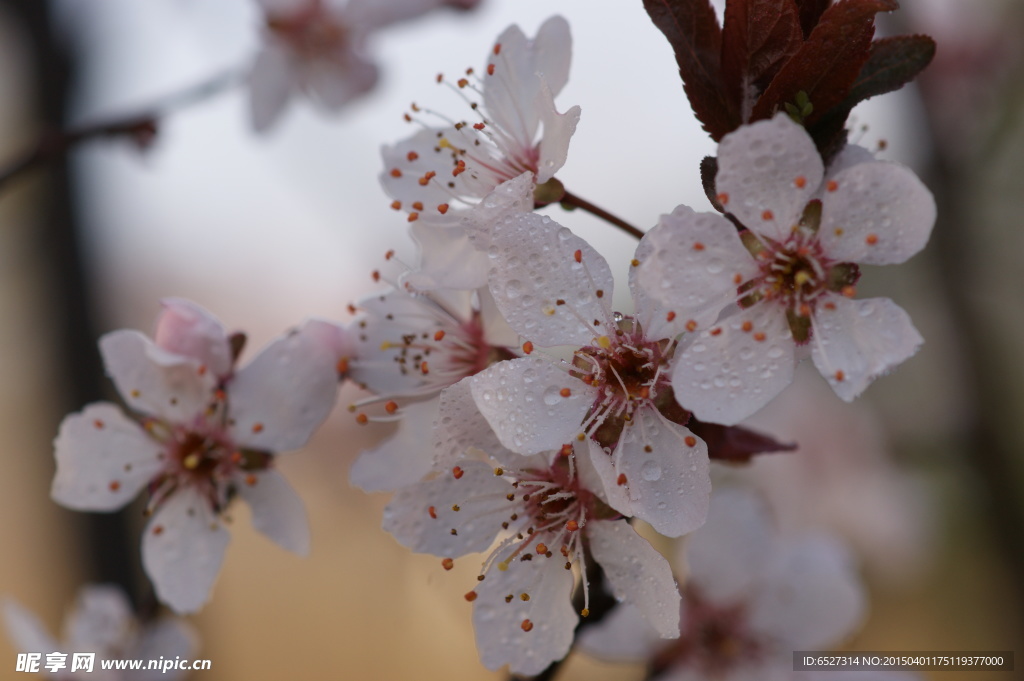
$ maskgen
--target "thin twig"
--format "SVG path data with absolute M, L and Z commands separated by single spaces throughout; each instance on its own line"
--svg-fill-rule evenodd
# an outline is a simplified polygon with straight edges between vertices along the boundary
M 600 218 L 621 229 L 637 239 L 641 239 L 644 235 L 642 231 L 614 215 L 575 195 L 568 191 L 567 190 L 559 202 L 564 206 L 569 206 L 584 210 Z
M 65 130 L 49 130 L 42 133 L 32 148 L 0 171 L 0 191 L 4 190 L 13 179 L 37 167 L 52 163 L 63 158 L 69 151 L 81 143 L 92 139 L 125 137 L 135 139 L 141 144 L 147 143 L 156 133 L 159 120 L 173 112 L 209 98 L 241 82 L 240 71 L 232 70 L 168 96 L 138 112 L 101 122 L 88 124 Z

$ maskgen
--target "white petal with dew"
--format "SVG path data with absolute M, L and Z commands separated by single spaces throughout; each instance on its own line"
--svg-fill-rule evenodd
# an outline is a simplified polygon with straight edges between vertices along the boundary
M 723 319 L 704 332 L 684 349 L 673 370 L 672 384 L 676 399 L 702 421 L 732 425 L 753 414 L 791 383 L 796 362 L 794 342 L 783 310 L 769 300 Z
M 745 226 L 757 234 L 781 241 L 789 235 L 791 227 L 797 223 L 807 203 L 814 197 L 823 177 L 823 165 L 813 141 L 804 129 L 783 113 L 768 120 L 741 127 L 723 138 L 718 148 L 718 172 L 715 183 L 717 193 L 726 210 L 731 213 Z
M 832 178 L 834 190 L 826 189 L 822 202 L 822 214 L 819 238 L 825 252 L 831 259 L 876 265 L 897 264 L 905 261 L 922 249 L 929 239 L 936 217 L 936 204 L 930 191 L 910 169 L 894 163 L 875 162 L 858 164 L 842 171 Z
M 875 378 L 888 372 L 916 353 L 924 341 L 904 310 L 887 298 L 852 300 L 836 295 L 827 298 L 833 309 L 821 304 L 817 305 L 813 320 L 812 357 L 815 365 L 842 399 L 850 401 L 857 397 Z
M 491 570 L 476 589 L 478 596 L 474 602 L 473 621 L 480 658 L 485 667 L 495 671 L 507 663 L 514 674 L 537 675 L 552 662 L 563 658 L 571 647 L 578 618 L 571 601 L 574 580 L 573 571 L 564 569 L 562 556 L 557 554 L 552 558 L 537 555 L 531 560 L 512 559 L 505 571 Z M 524 630 L 524 621 L 529 621 L 528 630 Z M 521 598 L 524 593 L 529 595 L 529 601 Z M 508 594 L 514 595 L 511 600 L 505 601 Z
M 161 459 L 165 448 L 148 436 L 139 424 L 125 416 L 117 406 L 107 403 L 97 403 L 87 406 L 83 411 L 65 417 L 54 444 L 57 469 L 51 491 L 52 498 L 66 507 L 77 510 L 110 511 L 120 508 L 136 496 L 167 465 Z
M 525 338 L 542 347 L 565 345 L 584 346 L 594 344 L 596 338 L 607 334 L 612 321 L 611 303 L 614 287 L 613 276 L 605 259 L 585 241 L 549 218 L 538 214 L 523 214 L 509 217 L 494 225 L 488 254 L 491 261 L 489 286 L 498 307 L 513 328 Z
M 235 483 L 239 494 L 250 506 L 253 527 L 284 549 L 301 556 L 308 555 L 310 548 L 310 532 L 307 516 L 303 502 L 294 489 L 280 473 L 271 470 L 253 474 L 252 485 L 246 475 L 236 474 Z
M 633 605 L 640 610 L 646 620 L 662 638 L 678 638 L 680 633 L 680 596 L 668 561 L 643 538 L 625 521 L 593 521 L 585 527 L 594 559 L 600 564 L 617 600 Z
M 397 431 L 375 447 L 362 451 L 350 469 L 350 483 L 367 492 L 392 491 L 421 480 L 433 469 L 433 459 L 429 450 L 422 445 L 425 433 L 430 433 L 438 414 L 439 398 L 432 398 L 403 405 L 398 413 L 400 417 Z
M 438 468 L 449 469 L 465 457 L 471 448 L 477 449 L 500 461 L 513 462 L 518 457 L 504 447 L 477 405 L 471 390 L 472 378 L 467 378 L 447 388 L 441 393 L 435 421 L 432 425 L 434 441 L 433 462 Z M 423 434 L 426 429 L 417 434 L 421 445 Z
M 202 307 L 188 300 L 176 298 L 161 299 L 162 310 L 158 318 L 154 334 L 154 341 L 158 346 L 171 353 L 183 355 L 198 361 L 217 376 L 225 376 L 232 370 L 232 352 L 226 331 L 219 320 Z
M 716 321 L 721 311 L 736 300 L 738 286 L 756 276 L 760 269 L 740 240 L 734 225 L 723 217 L 710 213 L 697 213 L 682 204 L 670 214 L 661 216 L 657 225 L 645 234 L 637 248 L 635 259 L 640 263 L 630 269 L 630 285 L 637 304 L 637 315 L 650 338 L 669 338 L 687 329 L 689 323 L 694 330 L 703 330 Z
M 393 535 L 398 542 L 414 551 L 449 558 L 455 558 L 487 549 L 501 530 L 501 522 L 507 517 L 500 512 L 511 507 L 505 495 L 513 491 L 511 483 L 502 476 L 496 475 L 493 467 L 481 461 L 463 461 L 457 478 L 451 469 L 442 472 L 435 478 L 408 486 L 397 491 L 392 500 L 384 510 L 382 528 Z
M 207 601 L 220 569 L 230 536 L 210 509 L 206 500 L 194 488 L 186 487 L 175 492 L 162 503 L 144 531 L 142 542 L 142 559 L 145 572 L 153 584 L 158 599 L 180 615 L 198 611 Z
M 596 389 L 571 376 L 559 365 L 545 357 L 534 356 L 500 362 L 470 378 L 471 391 L 479 411 L 489 423 L 503 446 L 518 454 L 535 454 L 558 449 L 564 444 L 572 442 L 580 431 L 583 419 L 596 397 Z

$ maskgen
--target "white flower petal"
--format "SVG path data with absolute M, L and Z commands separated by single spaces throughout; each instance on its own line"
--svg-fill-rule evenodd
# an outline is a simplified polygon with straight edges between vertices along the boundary
M 62 423 L 54 444 L 57 469 L 51 491 L 52 498 L 63 506 L 77 510 L 110 511 L 124 506 L 163 469 L 163 447 L 148 436 L 138 424 L 125 416 L 117 406 L 107 403 L 96 403 L 88 406 L 81 412 L 67 416 Z
M 5 597 L 2 602 L 4 621 L 8 635 L 16 650 L 20 652 L 32 652 L 43 653 L 56 651 L 60 649 L 56 640 L 51 636 L 42 623 L 35 615 L 10 598 Z
M 472 460 L 461 462 L 459 478 L 450 469 L 442 472 L 438 477 L 399 489 L 384 511 L 382 527 L 403 545 L 415 551 L 444 557 L 455 558 L 487 549 L 501 530 L 501 522 L 508 518 L 499 511 L 509 507 L 505 495 L 513 490 L 510 481 L 495 474 L 494 469 L 486 463 Z
M 198 638 L 194 630 L 183 621 L 170 618 L 163 618 L 145 628 L 136 644 L 127 656 L 137 659 L 155 660 L 161 657 L 165 659 L 184 658 L 194 658 L 199 647 Z M 140 681 L 171 681 L 187 677 L 188 670 L 170 670 L 166 673 L 162 670 L 140 670 L 136 678 Z
M 894 163 L 873 162 L 857 164 L 842 171 L 831 178 L 833 191 L 826 190 L 822 200 L 822 215 L 819 239 L 826 254 L 832 259 L 876 265 L 897 264 L 905 261 L 923 248 L 928 240 L 936 218 L 936 206 L 932 194 L 910 169 Z
M 617 600 L 631 604 L 640 610 L 649 624 L 655 629 L 662 638 L 678 638 L 680 634 L 680 598 L 670 565 L 665 558 L 644 539 L 625 521 L 594 521 L 585 526 L 594 560 L 600 564 Z
M 633 414 L 633 422 L 624 429 L 613 457 L 617 473 L 626 475 L 629 509 L 616 508 L 622 513 L 637 517 L 651 524 L 655 530 L 666 536 L 677 537 L 695 529 L 705 522 L 711 489 L 707 445 L 684 427 L 669 421 L 652 407 L 643 407 Z M 606 479 L 605 490 L 611 486 Z
M 199 361 L 169 352 L 161 348 L 140 332 L 132 330 L 119 330 L 104 335 L 100 340 L 99 345 L 105 368 L 127 405 L 132 409 L 150 415 L 162 417 L 172 423 L 191 422 L 195 415 L 203 411 L 213 397 L 212 393 L 215 383 L 213 372 L 206 370 Z
M 760 586 L 752 595 L 750 622 L 752 628 L 771 635 L 798 650 L 827 649 L 842 642 L 863 618 L 866 610 L 865 594 L 852 566 L 850 556 L 843 546 L 827 536 L 808 536 L 777 547 L 777 558 L 759 566 L 762 571 Z
M 877 377 L 886 373 L 916 353 L 923 341 L 904 310 L 887 298 L 852 300 L 833 294 L 826 301 L 832 305 L 817 304 L 813 320 L 812 353 L 814 364 L 841 398 L 847 401 L 853 400 Z
M 236 444 L 269 452 L 286 451 L 302 447 L 330 412 L 336 399 L 338 377 L 335 350 L 336 330 L 331 324 L 317 320 L 309 320 L 299 328 L 275 340 L 247 365 L 238 371 L 227 387 L 229 406 L 233 423 L 232 432 Z
M 744 126 L 724 137 L 719 145 L 716 190 L 727 211 L 731 213 L 745 226 L 758 234 L 780 241 L 786 237 L 821 183 L 823 175 L 823 165 L 814 143 L 804 129 L 784 114 L 778 114 L 773 119 Z
M 350 0 L 345 6 L 345 14 L 348 21 L 364 30 L 374 30 L 398 23 L 418 18 L 428 12 L 444 6 L 452 6 L 469 10 L 477 0 Z
M 614 282 L 608 263 L 589 244 L 546 216 L 534 214 L 522 214 L 506 218 L 494 226 L 491 246 L 487 252 L 491 260 L 490 289 L 497 305 L 511 326 L 524 337 L 541 346 L 573 345 L 582 346 L 593 344 L 613 322 L 609 305 L 613 294 Z
M 586 628 L 577 636 L 577 644 L 580 650 L 599 659 L 611 661 L 645 661 L 666 643 L 651 626 L 637 608 L 627 602 L 619 605 L 599 622 Z
M 518 458 L 503 446 L 478 407 L 471 390 L 472 378 L 466 378 L 442 391 L 436 412 L 436 420 L 433 424 L 434 448 L 434 465 L 440 468 L 449 469 L 465 457 L 469 448 L 475 448 L 500 461 L 511 461 Z M 426 429 L 416 434 L 421 443 Z
M 158 599 L 180 615 L 198 611 L 209 598 L 212 587 L 219 572 L 230 536 L 213 515 L 206 500 L 193 488 L 187 487 L 175 492 L 163 502 L 144 531 L 142 542 L 142 556 L 143 566 L 154 587 Z
M 580 431 L 583 419 L 596 397 L 595 389 L 570 375 L 551 360 L 543 357 L 535 356 L 500 362 L 470 378 L 472 395 L 480 412 L 488 421 L 503 446 L 519 454 L 534 454 L 559 449 L 563 444 L 570 443 Z
M 416 290 L 430 290 L 438 288 L 474 289 L 486 285 L 489 263 L 486 254 L 478 251 L 463 228 L 458 226 L 440 226 L 417 220 L 411 226 L 410 233 L 420 250 L 419 268 L 402 279 Z
M 296 66 L 290 54 L 284 47 L 271 42 L 265 45 L 256 58 L 249 76 L 250 108 L 251 119 L 254 130 L 259 133 L 267 131 L 280 117 L 296 84 Z
M 310 547 L 310 533 L 307 516 L 302 500 L 283 476 L 271 469 L 263 472 L 254 474 L 255 484 L 250 484 L 245 475 L 240 474 L 236 476 L 236 488 L 239 494 L 250 506 L 253 527 L 283 548 L 301 556 L 308 555 Z
M 574 580 L 573 571 L 564 569 L 561 555 L 556 558 L 536 557 L 528 561 L 513 559 L 506 571 L 491 570 L 476 589 L 478 596 L 474 603 L 473 622 L 481 661 L 487 669 L 496 670 L 508 663 L 512 674 L 537 675 L 552 662 L 563 658 L 571 647 L 578 618 L 571 602 Z M 527 619 L 532 626 L 527 632 L 522 625 Z M 521 600 L 522 593 L 529 594 L 529 600 Z M 513 600 L 506 602 L 507 594 L 513 594 Z
M 409 212 L 417 212 L 419 221 L 448 226 L 458 225 L 459 215 L 454 209 L 441 213 L 437 206 L 459 203 L 452 200 L 453 196 L 467 196 L 481 198 L 487 193 L 476 194 L 478 188 L 475 183 L 469 183 L 469 174 L 465 172 L 453 176 L 452 171 L 460 157 L 452 147 L 463 145 L 452 128 L 426 128 L 394 145 L 384 145 L 381 150 L 384 169 L 378 177 L 387 195 L 400 202 L 400 209 Z M 419 182 L 431 171 L 437 175 L 424 183 Z M 446 143 L 442 145 L 441 139 L 456 138 L 459 144 Z M 424 209 L 418 210 L 412 206 L 417 202 L 422 203 Z
M 792 382 L 795 365 L 795 345 L 783 310 L 767 300 L 724 319 L 704 332 L 684 350 L 673 371 L 672 384 L 676 399 L 702 421 L 733 425 L 754 413 Z
M 482 252 L 486 251 L 491 247 L 493 225 L 507 218 L 520 214 L 532 213 L 534 206 L 534 195 L 535 185 L 533 173 L 525 172 L 520 175 L 497 186 L 479 203 L 460 217 L 460 223 L 475 247 Z
M 134 635 L 135 619 L 130 602 L 120 588 L 110 585 L 88 585 L 80 588 L 74 610 L 65 620 L 64 633 L 64 640 L 68 648 L 77 651 L 112 651 L 123 647 Z
M 694 328 L 702 330 L 715 322 L 723 308 L 736 301 L 738 285 L 756 276 L 759 271 L 757 264 L 743 245 L 733 224 L 724 218 L 711 213 L 697 213 L 682 204 L 670 214 L 661 216 L 658 224 L 643 236 L 634 257 L 640 264 L 630 269 L 630 285 L 637 304 L 637 315 L 650 338 L 669 338 L 683 331 L 692 320 Z M 666 320 L 670 311 L 674 320 L 671 324 Z
M 169 352 L 189 357 L 198 361 L 217 376 L 225 376 L 230 373 L 233 364 L 231 348 L 226 331 L 219 320 L 202 307 L 188 300 L 177 298 L 161 299 L 162 311 L 157 321 L 153 339 L 158 346 Z
M 498 54 L 490 54 L 488 62 L 495 65 L 494 74 L 484 77 L 483 107 L 494 122 L 514 137 L 522 147 L 532 147 L 540 120 L 540 114 L 535 106 L 542 83 L 546 82 L 552 93 L 557 95 L 567 82 L 572 42 L 568 22 L 560 16 L 553 16 L 541 26 L 535 39 L 528 39 L 517 25 L 510 26 L 497 38 Z
M 579 122 L 581 111 L 579 105 L 573 106 L 564 113 L 559 113 L 556 109 L 551 91 L 546 83 L 542 83 L 539 95 L 538 107 L 543 125 L 543 133 L 539 146 L 538 172 L 535 182 L 543 183 L 550 179 L 562 168 L 566 161 L 570 142 Z
M 706 524 L 686 540 L 685 547 L 685 560 L 688 567 L 688 578 L 699 590 L 701 596 L 714 603 L 730 604 L 748 597 L 752 588 L 761 578 L 761 567 L 765 564 L 773 549 L 774 529 L 771 525 L 767 507 L 758 496 L 741 488 L 727 488 L 715 493 L 712 497 Z
M 364 94 L 374 87 L 378 78 L 378 71 L 375 65 L 366 61 L 356 53 L 348 50 L 331 58 L 323 58 L 305 62 L 301 66 L 301 79 L 305 88 L 313 101 L 327 111 L 335 112 L 355 98 Z
M 397 432 L 376 447 L 363 451 L 350 468 L 350 483 L 367 492 L 392 491 L 422 480 L 433 468 L 433 459 L 429 450 L 423 446 L 424 436 L 430 432 L 438 415 L 439 400 L 435 398 L 407 404 L 401 407 Z

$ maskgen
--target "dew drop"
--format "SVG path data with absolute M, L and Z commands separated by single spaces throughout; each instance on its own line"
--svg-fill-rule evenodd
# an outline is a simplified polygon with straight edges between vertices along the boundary
M 641 468 L 641 475 L 645 481 L 652 482 L 659 480 L 662 475 L 662 471 L 660 465 L 654 461 L 646 461 Z

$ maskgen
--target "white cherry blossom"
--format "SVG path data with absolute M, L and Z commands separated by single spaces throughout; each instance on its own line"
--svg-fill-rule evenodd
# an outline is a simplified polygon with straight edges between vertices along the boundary
M 681 608 L 681 634 L 678 641 L 666 646 L 631 606 L 620 607 L 580 638 L 583 649 L 600 657 L 616 659 L 655 659 L 658 680 L 691 680 L 736 681 L 756 679 L 795 681 L 833 678 L 833 673 L 793 672 L 793 650 L 827 650 L 851 634 L 865 614 L 865 596 L 845 548 L 828 536 L 807 534 L 787 539 L 774 532 L 768 511 L 759 498 L 745 490 L 734 488 L 715 492 L 706 525 L 686 539 L 684 560 L 688 567 Z M 874 681 L 915 677 L 863 672 L 863 678 Z
M 158 679 L 173 680 L 183 678 L 187 672 L 180 670 L 105 670 L 101 668 L 101 660 L 192 658 L 198 647 L 196 635 L 192 628 L 177 618 L 165 617 L 144 626 L 136 620 L 128 600 L 119 588 L 109 585 L 89 585 L 80 589 L 74 609 L 66 615 L 61 640 L 54 638 L 36 616 L 12 600 L 3 602 L 3 617 L 9 637 L 19 652 L 43 654 L 41 672 L 44 677 L 69 681 L 154 681 Z M 76 653 L 96 653 L 92 671 L 77 670 L 72 674 L 72 655 Z M 46 655 L 57 651 L 66 655 L 64 668 L 53 672 L 45 669 Z
M 253 126 L 258 131 L 265 131 L 277 121 L 291 97 L 300 91 L 325 110 L 333 112 L 370 90 L 377 83 L 378 69 L 364 54 L 367 35 L 385 26 L 413 18 L 443 5 L 465 8 L 473 7 L 477 0 L 349 0 L 345 2 L 330 0 L 256 0 L 265 15 L 262 49 L 255 59 L 250 75 L 250 101 Z
M 143 489 L 148 489 L 150 519 L 142 539 L 143 565 L 160 599 L 179 613 L 194 612 L 206 601 L 220 566 L 229 537 L 221 515 L 236 495 L 250 504 L 254 527 L 284 548 L 301 555 L 308 552 L 309 534 L 302 503 L 283 477 L 273 469 L 273 453 L 301 448 L 331 410 L 336 396 L 338 327 L 314 320 L 274 341 L 240 370 L 204 362 L 234 356 L 230 341 L 217 321 L 202 308 L 182 301 L 169 301 L 157 326 L 160 345 L 137 331 L 123 330 L 106 334 L 99 342 L 106 369 L 134 417 L 110 403 L 95 403 L 65 418 L 55 441 L 57 469 L 52 488 L 53 499 L 69 508 L 87 511 L 113 511 L 125 505 Z
M 578 618 L 571 601 L 576 580 L 572 567 L 577 565 L 584 592 L 583 616 L 589 616 L 588 555 L 599 564 L 615 597 L 635 605 L 658 634 L 673 638 L 678 632 L 679 597 L 668 562 L 603 501 L 600 487 L 587 484 L 597 476 L 589 467 L 587 448 L 575 453 L 571 445 L 532 457 L 506 456 L 504 461 L 486 457 L 479 449 L 475 458 L 466 458 L 434 478 L 400 490 L 385 511 L 383 527 L 409 548 L 441 557 L 444 569 L 451 569 L 455 558 L 492 549 L 481 567 L 476 587 L 465 596 L 473 605 L 473 620 L 481 661 L 491 670 L 507 665 L 513 673 L 535 675 L 570 651 Z
M 470 118 L 465 120 L 439 115 L 415 105 L 406 120 L 424 123 L 424 128 L 405 140 L 381 150 L 385 167 L 380 179 L 395 209 L 407 212 L 416 240 L 427 250 L 432 243 L 445 242 L 460 244 L 459 257 L 472 255 L 472 249 L 464 248 L 465 231 L 460 223 L 468 210 L 482 202 L 500 185 L 527 173 L 529 206 L 525 210 L 533 210 L 533 188 L 550 180 L 566 161 L 569 143 L 579 119 L 580 109 L 577 105 L 559 114 L 553 100 L 567 83 L 571 53 L 571 37 L 567 21 L 554 15 L 539 28 L 535 38 L 529 39 L 516 24 L 503 31 L 488 54 L 485 67 L 479 72 L 471 69 L 451 85 L 471 104 Z M 440 126 L 423 119 L 434 116 L 443 122 Z M 447 83 L 441 75 L 438 82 Z
M 352 483 L 366 491 L 391 491 L 420 480 L 433 469 L 433 454 L 429 434 L 439 414 L 441 390 L 486 368 L 495 362 L 513 357 L 516 338 L 495 308 L 487 289 L 416 291 L 405 285 L 400 285 L 390 291 L 372 296 L 358 303 L 361 315 L 352 325 L 352 355 L 344 359 L 350 378 L 374 394 L 350 406 L 360 424 L 372 421 L 399 421 L 398 431 L 378 446 L 363 452 L 353 465 L 350 474 Z M 374 415 L 371 409 L 375 405 L 383 405 L 383 413 Z
M 747 230 L 741 235 L 727 218 L 714 214 L 699 214 L 681 205 L 647 234 L 651 249 L 640 256 L 639 279 L 665 305 L 694 322 L 700 335 L 684 349 L 673 378 L 677 397 L 702 420 L 733 425 L 756 411 L 790 383 L 798 356 L 809 351 L 816 366 L 843 400 L 852 401 L 874 379 L 913 355 L 923 341 L 904 311 L 887 298 L 853 300 L 859 263 L 874 265 L 901 263 L 925 246 L 936 217 L 935 204 L 930 192 L 908 168 L 892 163 L 873 161 L 864 150 L 850 146 L 826 173 L 810 136 L 785 115 L 746 126 L 723 138 L 718 151 L 717 200 Z
M 614 283 L 608 263 L 583 240 L 543 215 L 522 214 L 506 217 L 491 228 L 487 252 L 492 264 L 489 284 L 497 305 L 511 326 L 526 340 L 523 351 L 561 346 L 575 347 L 571 363 L 538 354 L 497 364 L 469 379 L 476 404 L 504 447 L 527 456 L 558 448 L 566 442 L 586 441 L 594 467 L 598 470 L 610 505 L 623 514 L 642 518 L 666 536 L 678 536 L 702 524 L 710 492 L 707 446 L 684 425 L 690 415 L 675 403 L 670 380 L 678 336 L 687 329 L 688 320 L 657 304 L 631 274 L 630 285 L 636 310 L 632 316 L 622 316 L 611 308 Z M 638 253 L 647 248 L 642 240 Z

